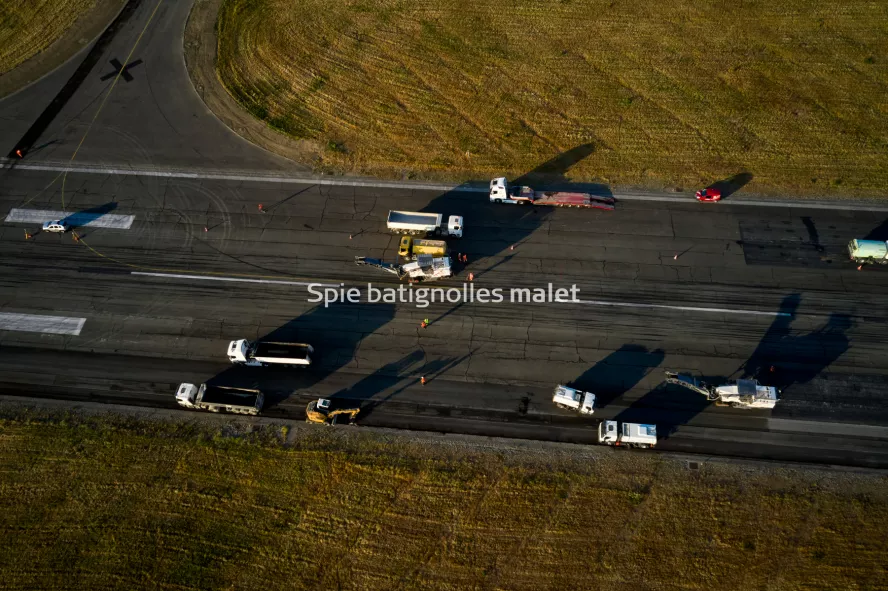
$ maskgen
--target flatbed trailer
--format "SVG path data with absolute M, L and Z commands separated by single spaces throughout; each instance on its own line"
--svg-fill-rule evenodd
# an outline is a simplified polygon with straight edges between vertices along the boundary
M 527 186 L 516 186 L 510 185 L 504 176 L 491 180 L 489 198 L 492 203 L 508 203 L 512 204 L 578 208 L 592 208 L 610 211 L 614 209 L 614 197 L 596 196 L 588 193 L 553 191 L 539 191 Z

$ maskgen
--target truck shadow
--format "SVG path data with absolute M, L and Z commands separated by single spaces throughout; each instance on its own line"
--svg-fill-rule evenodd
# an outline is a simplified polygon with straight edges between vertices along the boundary
M 115 202 L 111 202 L 74 213 L 65 217 L 64 220 L 71 229 L 77 229 L 97 220 L 116 209 L 118 204 Z
M 885 219 L 879 226 L 875 228 L 866 235 L 863 239 L 868 240 L 875 240 L 888 241 L 888 219 Z
M 653 369 L 660 365 L 664 357 L 664 352 L 660 349 L 649 351 L 646 347 L 627 343 L 593 366 L 572 382 L 570 386 L 584 391 L 593 392 L 596 396 L 596 406 L 603 408 L 633 388 Z
M 265 408 L 269 409 L 282 403 L 296 392 L 310 388 L 327 377 L 352 363 L 360 344 L 366 336 L 375 332 L 390 322 L 394 317 L 395 309 L 393 304 L 365 304 L 337 303 L 326 307 L 320 305 L 264 335 L 260 336 L 258 340 L 310 343 L 315 351 L 311 366 L 307 368 L 244 367 L 232 365 L 206 382 L 217 385 L 257 388 L 265 393 Z M 243 335 L 250 339 L 254 335 Z M 235 340 L 239 335 L 232 335 Z

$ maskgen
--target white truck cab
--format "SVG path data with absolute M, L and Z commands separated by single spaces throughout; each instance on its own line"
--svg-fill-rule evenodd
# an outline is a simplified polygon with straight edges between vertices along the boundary
M 557 385 L 553 394 L 553 402 L 560 408 L 577 410 L 581 413 L 590 415 L 594 413 L 594 406 L 596 397 L 593 393 L 581 391 L 562 385 Z
M 247 364 L 251 361 L 247 359 L 248 348 L 251 343 L 245 339 L 240 339 L 242 340 L 231 341 L 228 350 L 228 356 L 231 363 Z
M 496 203 L 518 203 L 509 194 L 509 186 L 506 177 L 499 177 L 491 180 L 489 196 L 490 201 Z
M 462 238 L 463 234 L 463 216 L 451 215 L 448 219 L 447 233 L 451 236 L 457 238 Z
M 195 384 L 185 383 L 181 383 L 176 394 L 176 401 L 182 406 L 189 408 L 196 408 L 195 403 L 196 396 L 199 389 Z

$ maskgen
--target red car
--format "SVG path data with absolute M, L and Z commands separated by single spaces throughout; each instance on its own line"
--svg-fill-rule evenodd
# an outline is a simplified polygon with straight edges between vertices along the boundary
M 702 190 L 698 190 L 695 195 L 698 201 L 707 202 L 716 202 L 721 200 L 722 196 L 721 191 L 717 189 L 707 188 Z

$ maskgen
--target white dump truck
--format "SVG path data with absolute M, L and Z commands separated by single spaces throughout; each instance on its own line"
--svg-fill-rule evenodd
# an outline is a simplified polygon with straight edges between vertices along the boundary
M 772 409 L 776 406 L 779 392 L 775 387 L 761 385 L 757 380 L 749 379 L 741 379 L 732 384 L 713 386 L 693 376 L 680 374 L 666 370 L 666 382 L 682 386 L 705 396 L 707 400 L 714 401 L 716 405 L 729 406 L 737 408 L 749 408 Z
M 450 215 L 447 221 L 447 226 L 443 225 L 443 214 L 402 211 L 389 211 L 387 222 L 387 227 L 391 232 L 411 235 L 428 236 L 449 236 L 457 238 L 461 238 L 463 234 L 463 216 Z
M 605 445 L 644 448 L 653 448 L 657 442 L 656 425 L 621 422 L 613 420 L 605 420 L 598 425 L 598 442 Z
M 888 242 L 879 240 L 862 240 L 854 239 L 849 242 L 848 247 L 849 255 L 851 260 L 860 263 L 871 263 L 888 264 Z
M 450 256 L 434 257 L 430 255 L 418 255 L 415 260 L 402 265 L 391 263 L 368 257 L 355 257 L 355 261 L 358 265 L 375 267 L 396 275 L 400 279 L 407 279 L 411 282 L 428 282 L 453 276 Z
M 234 364 L 250 366 L 290 366 L 295 365 L 306 366 L 311 364 L 311 355 L 315 352 L 311 345 L 300 343 L 265 341 L 251 342 L 245 339 L 230 342 L 228 349 L 229 360 Z
M 178 388 L 176 395 L 176 400 L 181 406 L 192 409 L 200 409 L 215 412 L 226 412 L 239 414 L 256 415 L 261 411 L 264 403 L 264 395 L 260 390 L 208 385 L 204 383 L 199 386 L 189 383 L 181 383 Z
M 553 402 L 560 408 L 576 410 L 583 414 L 593 415 L 596 396 L 592 393 L 582 391 L 562 385 L 557 385 L 553 393 Z

